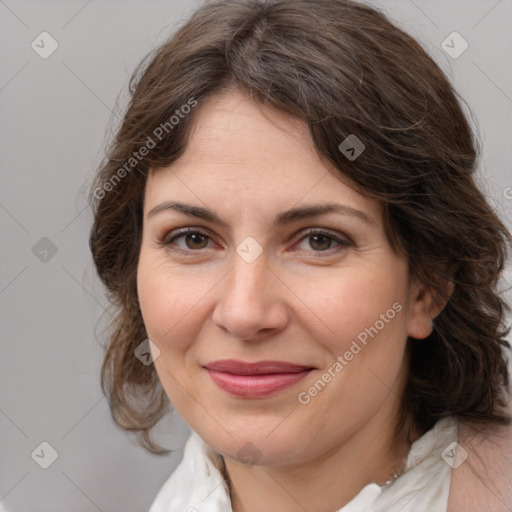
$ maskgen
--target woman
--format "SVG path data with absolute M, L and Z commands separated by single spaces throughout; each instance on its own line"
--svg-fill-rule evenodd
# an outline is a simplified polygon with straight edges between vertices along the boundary
M 509 380 L 505 351 L 504 302 L 496 290 L 511 237 L 474 183 L 477 148 L 454 90 L 438 67 L 417 43 L 376 10 L 350 0 L 219 1 L 206 4 L 132 77 L 132 100 L 93 189 L 94 222 L 90 242 L 95 264 L 117 310 L 102 370 L 102 384 L 116 422 L 125 429 L 139 431 L 142 445 L 154 453 L 163 452 L 149 437 L 150 430 L 166 413 L 170 401 L 192 429 L 182 462 L 156 498 L 150 512 L 191 511 L 435 511 L 508 510 L 510 494 L 504 479 L 510 429 L 506 407 Z

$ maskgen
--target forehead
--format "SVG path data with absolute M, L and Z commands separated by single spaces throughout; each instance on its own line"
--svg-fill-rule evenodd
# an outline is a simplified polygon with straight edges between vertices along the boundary
M 212 165 L 223 166 L 257 167 L 258 174 L 287 169 L 287 161 L 291 164 L 301 160 L 317 166 L 319 162 L 309 132 L 305 123 L 276 109 L 251 100 L 244 92 L 234 90 L 227 93 L 209 98 L 200 104 L 194 120 L 186 151 L 181 160 L 175 168 L 186 165 L 188 161 L 200 162 L 205 161 Z
M 249 206 L 259 204 L 261 208 L 267 208 L 271 205 L 291 206 L 297 203 L 338 201 L 365 210 L 377 223 L 381 217 L 381 205 L 376 201 L 367 197 L 349 180 L 317 154 L 306 123 L 274 108 L 253 101 L 243 92 L 234 90 L 227 93 L 209 98 L 199 105 L 191 129 L 186 149 L 183 155 L 168 168 L 155 169 L 150 173 L 146 189 L 146 204 L 149 209 L 159 201 L 168 200 L 171 195 L 197 202 L 198 199 L 207 204 L 218 202 L 218 198 L 229 199 L 229 204 Z

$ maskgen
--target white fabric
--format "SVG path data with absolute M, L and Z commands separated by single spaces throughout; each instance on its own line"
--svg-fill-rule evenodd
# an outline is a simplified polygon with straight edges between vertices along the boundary
M 458 440 L 458 422 L 452 417 L 441 420 L 411 446 L 404 471 L 400 477 L 390 485 L 382 487 L 374 483 L 365 486 L 356 497 L 337 512 L 446 512 L 451 479 L 451 468 L 441 457 L 442 452 L 453 442 Z M 232 512 L 228 488 L 221 473 L 222 459 L 220 455 L 209 448 L 196 432 L 192 433 L 186 444 L 183 459 L 178 467 L 161 489 L 151 507 L 149 512 Z

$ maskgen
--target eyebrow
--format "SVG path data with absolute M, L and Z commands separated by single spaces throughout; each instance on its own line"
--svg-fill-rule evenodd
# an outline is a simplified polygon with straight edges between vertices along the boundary
M 375 225 L 375 222 L 363 212 L 349 206 L 337 203 L 321 203 L 298 207 L 279 213 L 274 220 L 274 225 L 286 225 L 303 219 L 310 218 L 331 213 L 336 213 L 357 218 L 369 224 Z M 166 201 L 156 206 L 149 211 L 147 217 L 152 217 L 162 212 L 170 210 L 176 211 L 185 215 L 202 219 L 229 228 L 229 223 L 216 213 L 208 208 L 172 201 Z

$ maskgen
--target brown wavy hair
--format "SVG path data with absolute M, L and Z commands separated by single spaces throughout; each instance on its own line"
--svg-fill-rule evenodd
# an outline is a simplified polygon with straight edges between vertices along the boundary
M 401 429 L 409 425 L 424 433 L 439 419 L 448 415 L 484 426 L 511 421 L 504 411 L 509 390 L 504 315 L 509 308 L 496 289 L 512 237 L 474 183 L 480 145 L 462 109 L 462 100 L 439 67 L 417 41 L 392 24 L 382 11 L 351 0 L 224 0 L 204 3 L 169 40 L 150 54 L 137 68 L 130 81 L 130 101 L 120 126 L 97 173 L 89 198 L 95 215 L 89 242 L 97 271 L 114 309 L 101 375 L 102 388 L 108 399 L 114 421 L 124 429 L 138 433 L 139 443 L 154 454 L 169 453 L 151 439 L 150 430 L 169 410 L 169 401 L 159 381 L 154 365 L 144 366 L 134 355 L 134 350 L 147 336 L 137 297 L 136 276 L 142 229 L 143 196 L 149 169 L 171 165 L 183 154 L 192 122 L 205 98 L 236 87 L 248 93 L 252 99 L 288 113 L 306 123 L 318 153 L 366 194 L 384 204 L 386 234 L 393 249 L 407 256 L 410 272 L 447 306 L 436 319 L 433 332 L 426 340 L 407 340 L 408 379 L 402 401 Z M 337 147 L 350 134 L 355 134 L 367 147 L 357 159 L 349 162 Z M 192 101 L 199 105 L 175 124 L 168 121 Z M 445 293 L 447 281 L 455 284 L 451 297 Z

